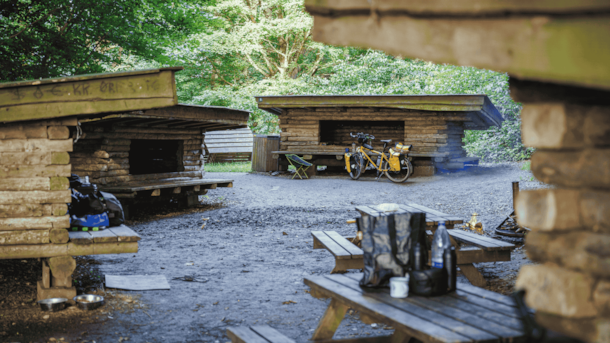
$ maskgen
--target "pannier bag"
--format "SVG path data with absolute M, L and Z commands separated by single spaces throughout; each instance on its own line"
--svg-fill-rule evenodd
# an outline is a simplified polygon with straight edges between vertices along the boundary
M 399 142 L 397 142 L 395 146 L 395 150 L 400 153 L 406 153 L 410 152 L 412 145 L 404 145 L 403 143 Z
M 425 213 L 406 213 L 394 213 L 387 215 L 362 217 L 357 219 L 358 228 L 363 234 L 361 245 L 363 250 L 364 272 L 363 278 L 360 282 L 361 287 L 388 287 L 390 277 L 403 276 L 410 268 L 413 243 L 418 241 L 426 247 L 425 234 Z
M 124 223 L 124 212 L 122 206 L 120 202 L 113 194 L 105 192 L 100 191 L 101 196 L 102 196 L 107 208 L 107 212 L 109 216 L 109 221 L 111 226 L 118 226 Z

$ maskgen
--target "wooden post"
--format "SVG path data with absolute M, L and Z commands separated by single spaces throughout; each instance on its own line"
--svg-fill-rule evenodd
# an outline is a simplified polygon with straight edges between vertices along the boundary
M 72 286 L 72 274 L 76 267 L 76 263 L 72 256 L 61 256 L 57 257 L 52 257 L 43 261 L 42 270 L 42 280 L 37 282 L 37 300 L 41 300 L 51 298 L 65 298 L 71 300 L 76 294 L 76 288 Z
M 333 298 L 315 330 L 311 340 L 330 340 L 339 326 L 344 317 L 348 307 L 337 300 Z
M 516 200 L 519 193 L 519 183 L 518 181 L 516 182 L 512 182 L 512 186 L 513 204 L 513 212 L 516 208 Z

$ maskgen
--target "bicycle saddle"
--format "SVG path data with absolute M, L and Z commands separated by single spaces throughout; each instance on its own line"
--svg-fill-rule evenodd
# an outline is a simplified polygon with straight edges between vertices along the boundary
M 366 143 L 364 143 L 363 146 L 364 147 L 367 149 L 372 150 L 374 149 L 373 146 L 370 145 Z
M 386 143 L 390 143 L 393 141 L 390 139 L 386 140 L 378 140 L 381 142 Z

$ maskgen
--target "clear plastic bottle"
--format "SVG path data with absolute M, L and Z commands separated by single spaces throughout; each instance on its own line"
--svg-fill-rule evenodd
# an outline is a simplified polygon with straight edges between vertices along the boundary
M 444 250 L 452 246 L 451 245 L 450 239 L 444 222 L 439 222 L 438 227 L 433 237 L 431 249 L 431 260 L 433 268 L 443 268 Z

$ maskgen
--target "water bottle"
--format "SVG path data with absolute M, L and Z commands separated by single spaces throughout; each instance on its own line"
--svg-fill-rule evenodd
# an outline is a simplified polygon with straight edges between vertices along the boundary
M 450 239 L 444 222 L 440 222 L 433 238 L 431 250 L 431 260 L 433 268 L 443 268 L 444 251 L 451 246 Z

